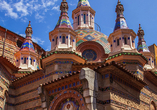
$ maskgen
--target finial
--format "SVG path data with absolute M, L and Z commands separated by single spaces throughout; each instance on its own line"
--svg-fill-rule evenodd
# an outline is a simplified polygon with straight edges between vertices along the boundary
M 137 35 L 140 36 L 144 36 L 144 29 L 143 31 L 140 23 L 139 25 L 139 29 Z
M 121 4 L 120 0 L 118 0 L 118 4 Z
M 140 23 L 139 26 L 139 30 L 142 30 L 141 25 Z
M 28 27 L 27 27 L 25 32 L 26 34 L 26 38 L 27 36 L 31 37 L 33 33 L 31 25 L 31 21 L 29 21 Z
M 29 21 L 28 27 L 31 27 L 31 23 L 30 25 L 31 21 Z
M 68 8 L 68 2 L 67 4 L 66 0 L 62 0 L 62 2 L 60 8 L 61 12 L 66 12 L 67 14 Z

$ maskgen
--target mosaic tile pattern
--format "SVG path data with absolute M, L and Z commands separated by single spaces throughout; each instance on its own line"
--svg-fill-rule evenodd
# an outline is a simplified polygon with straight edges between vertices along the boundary
M 67 110 L 65 109 L 70 110 L 72 110 L 70 109 L 75 110 L 79 110 L 80 109 L 79 104 L 74 98 L 67 98 L 69 99 L 65 99 L 64 102 L 63 100 L 59 106 L 58 110 Z
M 139 42 L 137 49 L 139 52 L 150 52 L 147 45 L 146 45 L 145 41 L 140 43 Z
M 87 1 L 89 0 L 79 0 L 79 3 L 78 1 L 77 7 L 84 6 L 90 6 L 89 2 Z
M 110 45 L 107 40 L 108 38 L 106 35 L 100 32 L 90 29 L 79 29 L 74 31 L 78 33 L 78 36 L 76 41 L 76 45 L 77 47 L 82 43 L 86 41 L 94 41 L 98 43 L 103 46 L 104 49 L 106 54 L 109 54 L 110 52 Z
M 83 38 L 89 41 L 91 41 L 95 39 L 95 37 L 94 39 L 91 35 L 87 35 L 87 36 Z
M 31 40 L 27 40 L 27 38 L 22 45 L 20 50 L 24 50 L 31 51 L 35 52 L 33 44 Z
M 62 16 L 61 16 L 57 23 L 56 27 L 54 28 L 63 27 L 67 27 L 73 29 L 71 25 L 71 22 L 70 22 L 68 17 Z
M 125 18 L 121 18 L 117 20 L 115 26 L 114 31 L 118 29 L 128 29 L 128 28 Z

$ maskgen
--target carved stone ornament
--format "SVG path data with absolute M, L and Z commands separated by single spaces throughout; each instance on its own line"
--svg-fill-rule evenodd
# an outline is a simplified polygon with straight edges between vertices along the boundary
M 60 7 L 61 12 L 67 12 L 68 10 L 68 5 L 66 1 L 67 0 L 63 0 Z

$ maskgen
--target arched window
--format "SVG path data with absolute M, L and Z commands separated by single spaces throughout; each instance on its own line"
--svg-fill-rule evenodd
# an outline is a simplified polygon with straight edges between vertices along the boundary
M 24 57 L 24 64 L 26 64 L 26 57 Z
M 151 102 L 150 109 L 151 110 L 156 110 L 156 107 L 154 102 Z
M 62 43 L 65 43 L 65 36 L 63 36 L 62 39 Z
M 124 37 L 124 44 L 127 44 L 127 39 L 128 38 Z
M 80 14 L 78 17 L 78 26 L 80 23 L 79 22 Z
M 117 39 L 117 46 L 119 46 L 119 39 Z
M 84 13 L 84 24 L 86 24 L 86 15 Z

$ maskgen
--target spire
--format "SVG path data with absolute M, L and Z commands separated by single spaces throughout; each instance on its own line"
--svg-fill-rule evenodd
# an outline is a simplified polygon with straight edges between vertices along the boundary
M 88 1 L 89 0 L 79 0 L 77 7 L 77 8 L 81 6 L 90 6 L 90 5 Z
M 26 32 L 26 37 L 29 36 L 27 37 L 31 37 L 33 33 L 32 28 L 30 23 L 32 22 L 30 20 L 28 26 L 26 29 L 25 34 Z
M 139 29 L 137 34 L 138 38 L 138 47 L 137 48 L 138 52 L 150 52 L 147 45 L 146 46 L 146 41 L 144 39 L 144 30 L 142 30 L 140 23 L 139 25 Z
M 32 37 L 31 39 L 32 33 L 33 33 L 32 28 L 30 23 L 32 22 L 30 20 L 28 26 L 26 29 L 25 34 L 26 32 L 26 37 L 24 42 L 21 47 L 20 51 L 22 50 L 26 51 L 24 50 L 29 51 L 35 52 L 34 47 L 32 41 Z
M 118 0 L 115 12 L 117 13 L 117 17 L 115 26 L 114 31 L 120 29 L 128 29 L 128 27 L 125 19 L 123 14 L 124 10 L 124 8 L 120 1 L 121 0 Z
M 67 14 L 68 8 L 68 2 L 67 4 L 66 0 L 64 0 L 61 2 L 60 11 L 61 9 L 61 14 L 58 21 L 56 26 L 55 29 L 58 28 L 62 27 L 65 28 L 69 28 L 73 29 L 69 20 L 68 13 Z

